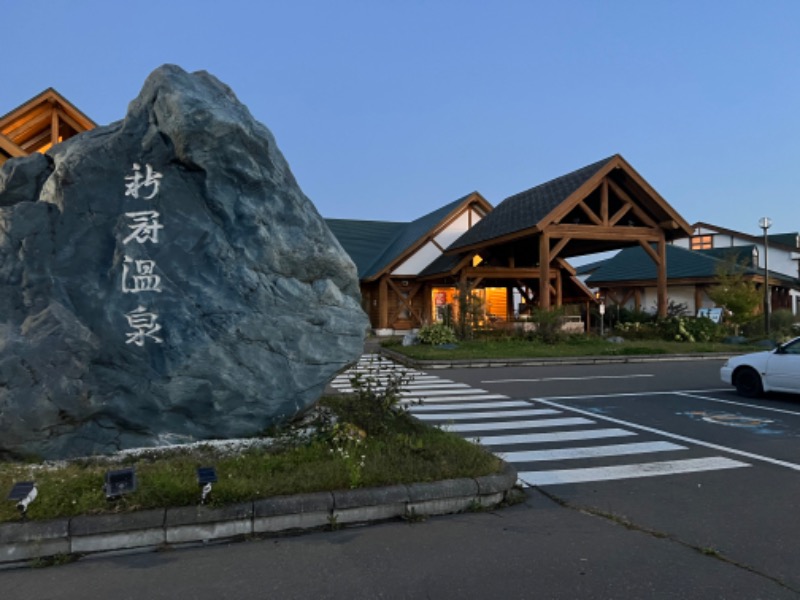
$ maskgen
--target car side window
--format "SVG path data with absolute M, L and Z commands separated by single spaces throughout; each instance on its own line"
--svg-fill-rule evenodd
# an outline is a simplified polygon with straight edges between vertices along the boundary
M 796 354 L 794 355 L 800 354 L 800 341 L 795 341 L 783 347 L 784 353 L 789 354 Z

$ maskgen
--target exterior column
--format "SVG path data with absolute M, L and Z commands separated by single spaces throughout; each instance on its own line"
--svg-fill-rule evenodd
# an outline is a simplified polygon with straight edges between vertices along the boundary
M 661 232 L 658 242 L 658 254 L 659 260 L 657 266 L 657 296 L 658 314 L 659 318 L 665 318 L 667 315 L 667 272 L 666 249 L 666 242 L 663 230 Z
M 585 331 L 587 334 L 591 332 L 591 302 L 586 301 L 586 316 Z
M 539 308 L 543 310 L 549 310 L 551 305 L 550 300 L 550 286 L 549 282 L 550 274 L 550 251 L 549 236 L 543 232 L 540 237 L 539 244 Z
M 562 272 L 560 268 L 556 272 L 556 307 L 559 308 L 563 305 L 563 289 Z
M 378 328 L 383 329 L 388 328 L 388 283 L 386 277 L 382 277 L 379 282 L 378 293 L 378 305 L 379 319 Z

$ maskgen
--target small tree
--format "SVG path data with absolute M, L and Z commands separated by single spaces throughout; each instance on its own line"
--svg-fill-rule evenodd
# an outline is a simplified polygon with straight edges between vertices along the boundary
M 459 283 L 456 295 L 456 299 L 458 308 L 456 331 L 458 337 L 463 340 L 472 338 L 474 332 L 478 327 L 484 316 L 484 301 L 478 294 L 471 290 L 466 283 Z
M 754 282 L 745 277 L 746 267 L 744 263 L 738 263 L 732 260 L 727 260 L 718 267 L 716 275 L 716 284 L 706 292 L 708 297 L 718 305 L 726 309 L 728 321 L 734 325 L 734 332 L 737 336 L 740 328 L 754 318 L 754 313 L 761 301 L 761 293 L 756 287 Z

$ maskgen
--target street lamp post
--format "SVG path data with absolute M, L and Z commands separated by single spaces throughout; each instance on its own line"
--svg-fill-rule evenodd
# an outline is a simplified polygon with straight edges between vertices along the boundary
M 764 245 L 764 313 L 765 317 L 764 326 L 766 338 L 770 336 L 770 314 L 771 310 L 770 293 L 770 289 L 768 279 L 768 243 L 767 230 L 771 227 L 772 223 L 771 219 L 767 217 L 762 217 L 759 222 L 759 227 L 763 229 Z

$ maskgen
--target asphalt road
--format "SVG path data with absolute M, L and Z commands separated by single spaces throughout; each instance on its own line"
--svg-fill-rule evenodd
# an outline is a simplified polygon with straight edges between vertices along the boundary
M 388 523 L 376 526 L 141 555 L 98 558 L 52 568 L 0 572 L 0 599 L 97 598 L 534 598 L 553 599 L 682 598 L 782 599 L 800 597 L 800 559 L 797 552 L 800 527 L 795 515 L 800 483 L 800 398 L 780 397 L 744 402 L 718 383 L 719 360 L 589 366 L 444 370 L 418 375 L 414 387 L 425 400 L 416 414 L 479 438 L 497 453 L 514 457 L 515 466 L 531 480 L 539 478 L 546 483 L 525 488 L 525 502 L 494 512 L 463 514 L 414 523 Z M 565 440 L 560 434 L 579 431 L 612 436 Z M 570 483 L 576 472 L 589 480 Z M 603 454 L 612 447 L 624 454 Z

